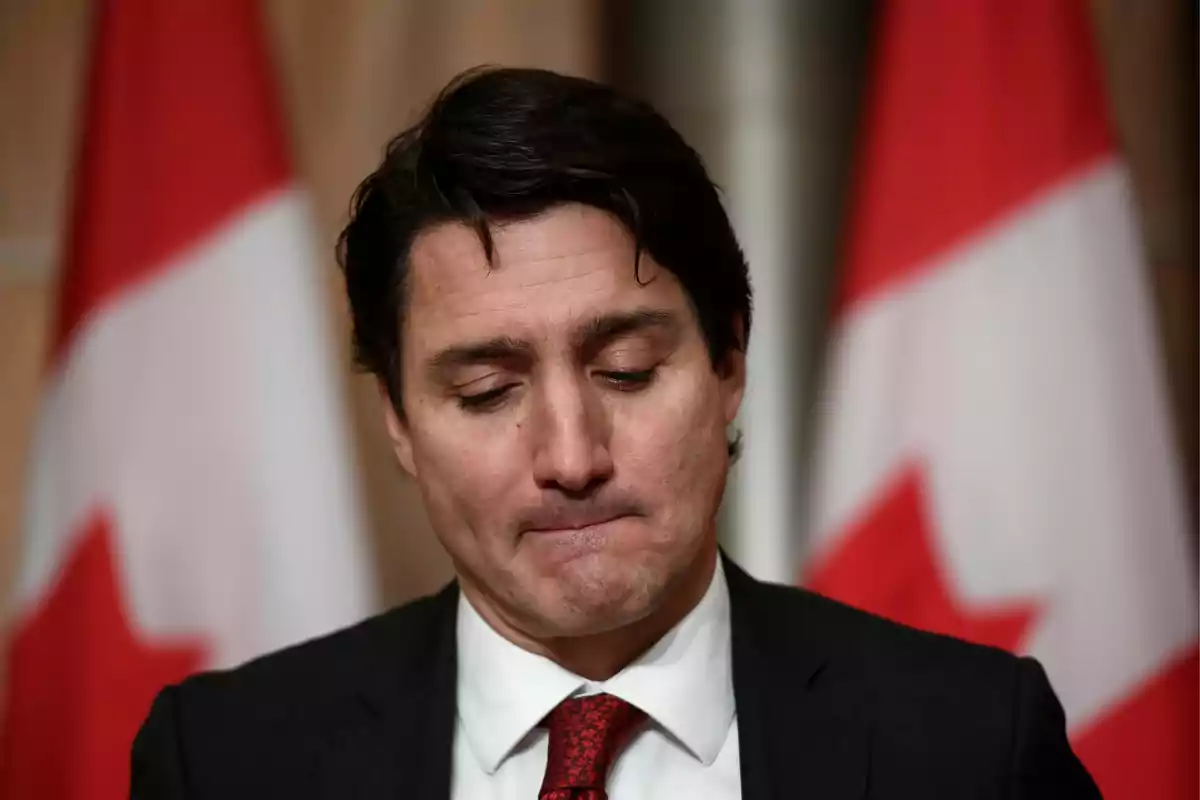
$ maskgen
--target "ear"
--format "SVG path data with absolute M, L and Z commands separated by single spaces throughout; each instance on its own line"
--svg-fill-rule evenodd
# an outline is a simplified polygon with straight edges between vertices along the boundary
M 745 345 L 746 339 L 743 319 L 739 315 L 734 322 L 736 335 L 739 346 L 731 349 L 726 355 L 719 374 L 724 414 L 727 426 L 733 423 L 737 416 L 744 394 L 746 382 L 746 358 Z
M 385 425 L 396 459 L 403 470 L 411 477 L 416 478 L 417 472 L 413 456 L 411 437 L 407 424 L 401 417 L 394 405 L 386 388 L 383 383 L 377 384 L 383 410 Z

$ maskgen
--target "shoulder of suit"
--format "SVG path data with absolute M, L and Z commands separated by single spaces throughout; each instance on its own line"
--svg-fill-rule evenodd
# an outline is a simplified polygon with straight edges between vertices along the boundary
M 762 592 L 761 608 L 771 608 L 770 628 L 787 643 L 783 646 L 798 649 L 817 647 L 843 662 L 856 664 L 874 680 L 895 686 L 905 684 L 977 687 L 1012 681 L 1020 659 L 1004 650 L 914 628 L 804 589 L 773 584 L 759 584 Z
M 334 697 L 354 690 L 380 672 L 387 671 L 402 679 L 406 671 L 417 672 L 431 656 L 435 644 L 452 626 L 455 588 L 448 587 L 437 594 L 424 597 L 368 618 L 354 625 L 259 657 L 231 669 L 208 671 L 191 676 L 180 684 L 179 691 L 190 698 L 232 702 L 269 702 L 272 698 L 286 702 L 296 696 L 311 705 L 325 696 Z

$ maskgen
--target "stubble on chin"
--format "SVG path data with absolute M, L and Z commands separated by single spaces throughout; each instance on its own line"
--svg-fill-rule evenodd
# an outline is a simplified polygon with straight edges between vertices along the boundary
M 592 554 L 557 566 L 553 575 L 543 579 L 538 596 L 531 598 L 533 607 L 528 609 L 544 635 L 556 637 L 589 635 L 611 631 L 634 623 L 654 612 L 654 603 L 663 595 L 662 574 L 650 565 L 634 564 L 607 554 Z

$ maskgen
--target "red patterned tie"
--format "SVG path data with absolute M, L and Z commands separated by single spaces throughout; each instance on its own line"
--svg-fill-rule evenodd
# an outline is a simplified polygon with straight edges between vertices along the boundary
M 545 719 L 544 724 L 549 730 L 549 747 L 545 775 L 538 800 L 608 800 L 605 785 L 607 774 L 618 753 L 647 716 L 640 709 L 614 696 L 604 693 L 590 696 L 568 698 L 555 707 Z

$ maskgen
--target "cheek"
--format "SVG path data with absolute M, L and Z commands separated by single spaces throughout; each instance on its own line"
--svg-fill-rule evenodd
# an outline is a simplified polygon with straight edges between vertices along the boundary
M 414 441 L 414 457 L 418 471 L 418 479 L 432 520 L 441 533 L 458 537 L 465 534 L 486 535 L 489 527 L 504 522 L 505 501 L 515 496 L 514 488 L 521 478 L 519 450 L 514 433 L 481 432 L 476 426 L 455 420 L 425 420 L 422 437 Z
M 614 428 L 622 429 L 632 486 L 637 487 L 658 505 L 665 521 L 706 514 L 717 484 L 722 480 L 727 466 L 726 432 L 720 400 L 713 388 L 700 380 L 670 387 L 671 391 L 650 399 L 650 410 L 641 410 Z

